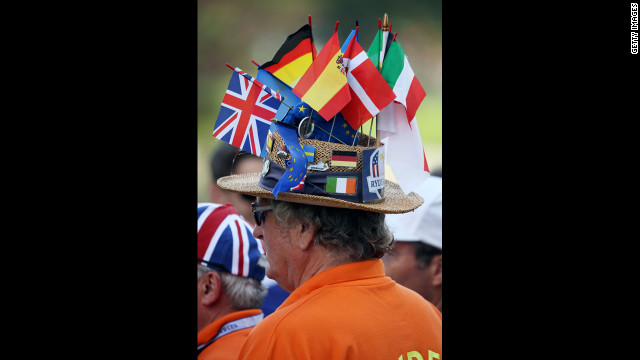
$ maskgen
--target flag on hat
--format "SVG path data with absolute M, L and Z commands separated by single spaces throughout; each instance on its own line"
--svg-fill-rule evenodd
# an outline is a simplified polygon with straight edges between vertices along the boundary
M 394 131 L 391 131 L 380 128 L 380 137 L 385 144 L 386 159 L 395 177 L 397 182 L 406 194 L 414 190 L 418 185 L 429 177 L 429 170 L 416 118 L 412 119 L 411 122 L 407 122 L 406 111 L 403 105 L 396 102 L 394 102 L 378 114 L 378 123 L 384 122 L 386 126 L 392 125 Z
M 347 72 L 347 79 L 351 100 L 340 112 L 353 128 L 357 128 L 376 115 L 396 98 L 393 90 L 387 83 L 384 78 L 357 41 L 357 29 L 350 34 L 342 48 L 344 54 L 343 59 Z
M 383 31 L 379 28 L 374 39 L 371 44 L 367 54 L 376 68 L 380 69 L 383 63 L 384 57 L 389 48 L 390 42 L 388 39 L 389 31 Z
M 264 258 L 264 250 L 260 241 L 252 236 L 252 226 L 243 219 L 230 204 L 198 203 L 197 208 L 197 258 L 199 263 L 217 270 L 239 276 L 253 278 L 259 281 L 264 280 L 266 260 Z
M 377 121 L 377 128 L 380 132 L 381 139 L 385 139 L 387 161 L 400 186 L 405 193 L 409 193 L 429 176 L 429 170 L 417 122 L 415 115 L 420 104 L 426 94 L 412 70 L 406 56 L 399 43 L 392 41 L 386 54 L 381 73 L 396 95 L 395 100 L 378 114 Z
M 358 144 L 359 138 L 357 130 L 352 127 L 351 126 L 340 112 L 335 115 L 329 122 L 323 120 L 315 111 L 312 117 L 314 120 L 315 128 L 310 137 L 312 139 L 330 142 L 340 143 L 348 145 Z
M 287 85 L 294 87 L 306 71 L 311 65 L 317 53 L 313 39 L 311 28 L 310 24 L 305 24 L 296 32 L 288 36 L 274 56 L 272 60 L 258 67 L 270 73 Z
M 300 98 L 293 93 L 291 87 L 280 80 L 266 70 L 259 68 L 257 71 L 257 80 L 261 82 L 282 96 L 282 102 L 273 118 L 282 119 L 287 115 L 290 106 L 301 102 Z M 266 158 L 266 153 L 269 151 L 264 144 L 260 154 L 261 157 Z M 272 123 L 269 129 L 271 133 L 275 133 L 275 124 Z
M 394 100 L 404 105 L 407 114 L 407 118 L 410 122 L 414 118 L 420 104 L 425 97 L 426 93 L 414 73 L 409 63 L 408 59 L 399 43 L 392 41 L 386 54 L 381 73 L 384 78 L 392 89 L 396 96 Z
M 301 101 L 299 97 L 292 92 L 292 88 L 267 71 L 259 68 L 257 71 L 256 79 L 281 95 L 282 102 L 275 116 L 276 119 L 283 119 L 288 109 Z
M 293 89 L 293 93 L 297 95 L 319 113 L 321 117 L 328 121 L 346 105 L 351 99 L 347 83 L 346 72 L 343 66 L 342 59 L 343 54 L 340 47 L 337 30 L 318 54 L 316 58 Z
M 270 120 L 274 117 L 280 104 L 281 96 L 265 85 L 254 79 L 239 68 L 235 68 L 231 76 L 227 90 L 222 102 L 221 109 L 216 120 L 212 136 L 231 144 L 254 155 L 260 155 L 263 146 L 263 142 L 266 137 L 271 124 Z
M 278 199 L 278 193 L 287 191 L 292 188 L 298 186 L 306 174 L 308 162 L 305 152 L 300 144 L 297 132 L 296 130 L 280 124 L 276 124 L 276 129 L 281 136 L 288 152 L 290 154 L 291 158 L 283 174 L 274 187 L 272 192 L 276 199 Z

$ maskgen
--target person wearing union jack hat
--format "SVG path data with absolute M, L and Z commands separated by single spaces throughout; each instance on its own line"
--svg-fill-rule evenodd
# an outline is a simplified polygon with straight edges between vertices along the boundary
M 263 319 L 264 315 L 260 308 L 268 290 L 261 284 L 265 274 L 265 265 L 264 252 L 261 242 L 252 235 L 252 226 L 241 217 L 231 204 L 199 203 L 197 212 L 198 216 L 197 227 L 197 265 L 198 271 L 197 290 L 198 360 L 235 359 L 238 355 L 241 347 L 251 329 Z

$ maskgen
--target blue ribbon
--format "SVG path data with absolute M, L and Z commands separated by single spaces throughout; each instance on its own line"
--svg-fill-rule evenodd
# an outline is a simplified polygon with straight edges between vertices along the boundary
M 287 168 L 284 173 L 280 178 L 278 182 L 273 188 L 272 192 L 277 200 L 278 197 L 278 193 L 287 191 L 291 188 L 297 186 L 306 174 L 307 166 L 307 157 L 300 144 L 296 128 L 292 128 L 276 123 L 276 129 L 282 138 L 287 150 L 291 156 L 291 159 Z

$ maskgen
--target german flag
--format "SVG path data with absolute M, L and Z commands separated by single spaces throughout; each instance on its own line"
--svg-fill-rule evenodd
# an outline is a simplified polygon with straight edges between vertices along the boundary
M 357 167 L 357 151 L 345 151 L 333 150 L 331 158 L 331 165 L 334 166 L 350 167 L 353 168 Z
M 305 72 L 310 66 L 317 55 L 310 25 L 306 24 L 296 32 L 288 36 L 271 61 L 265 63 L 258 69 L 264 69 L 286 84 L 293 88 Z

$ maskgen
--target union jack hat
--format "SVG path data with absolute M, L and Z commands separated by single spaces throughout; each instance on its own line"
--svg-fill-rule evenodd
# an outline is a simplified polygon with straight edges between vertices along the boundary
M 241 217 L 231 204 L 197 203 L 197 222 L 198 236 L 197 255 L 198 263 L 216 270 L 239 276 L 248 277 L 262 281 L 265 275 L 266 260 L 264 256 L 264 250 L 261 242 L 252 235 L 252 226 Z

